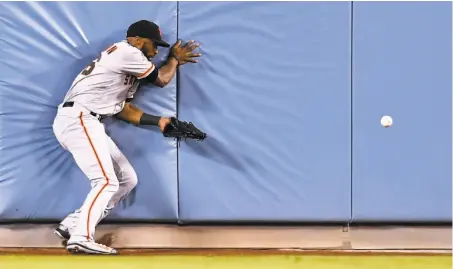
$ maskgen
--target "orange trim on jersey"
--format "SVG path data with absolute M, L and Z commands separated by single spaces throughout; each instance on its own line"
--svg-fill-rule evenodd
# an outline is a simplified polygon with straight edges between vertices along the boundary
M 90 144 L 93 151 L 100 167 L 103 174 L 106 179 L 106 183 L 97 194 L 89 208 L 87 219 L 87 239 L 90 239 L 90 227 L 89 229 L 90 217 L 91 211 L 97 199 L 102 192 L 109 184 L 109 178 L 108 178 L 100 160 L 96 150 L 89 135 L 86 127 L 83 121 L 82 117 L 83 113 L 81 111 L 79 116 L 80 122 L 82 126 Z
M 139 79 L 140 79 L 149 75 L 149 73 L 153 70 L 154 66 L 155 65 L 151 64 L 151 67 L 143 73 L 136 77 Z
M 117 47 L 115 44 L 114 46 L 110 48 L 107 50 L 107 54 L 109 54 L 116 50 L 117 48 Z

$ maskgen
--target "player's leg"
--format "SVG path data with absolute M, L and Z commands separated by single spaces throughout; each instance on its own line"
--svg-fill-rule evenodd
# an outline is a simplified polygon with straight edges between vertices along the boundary
M 65 142 L 72 139 L 76 134 L 73 129 L 77 129 L 80 128 L 80 121 L 78 117 L 77 111 L 75 111 L 71 108 L 59 108 L 56 116 L 52 125 L 54 134 L 57 140 L 64 149 L 68 150 Z M 75 226 L 77 222 L 78 218 L 78 214 L 80 213 L 80 209 L 81 208 L 77 209 L 60 222 L 59 227 L 55 229 L 54 233 L 64 240 L 69 240 L 70 234 Z
M 133 201 L 134 196 L 129 196 L 137 184 L 138 181 L 136 172 L 126 157 L 121 151 L 110 137 L 106 136 L 109 146 L 109 150 L 117 178 L 119 182 L 119 189 L 113 196 L 100 218 L 99 222 L 107 216 L 119 202 L 126 198 L 126 197 Z M 60 224 L 60 227 L 55 230 L 55 233 L 62 238 L 68 240 L 78 220 L 80 209 L 77 209 L 66 217 Z
M 54 233 L 64 240 L 69 240 L 71 234 L 72 234 L 75 227 L 78 221 L 80 212 L 80 208 L 79 208 L 74 211 L 75 212 L 70 213 L 67 217 L 60 222 L 59 227 L 55 229 Z
M 94 239 L 95 227 L 102 215 L 112 197 L 120 187 L 112 164 L 104 127 L 97 119 L 89 115 L 80 115 L 78 124 L 74 123 L 65 132 L 65 147 L 71 152 L 76 163 L 84 173 L 91 180 L 91 189 L 78 213 L 76 224 L 69 240 L 67 248 L 71 251 L 77 249 L 84 252 L 97 253 L 112 253 L 113 249 L 94 243 Z
M 109 150 L 112 159 L 115 172 L 119 182 L 119 190 L 114 194 L 102 216 L 101 219 L 105 218 L 116 205 L 125 198 L 130 195 L 132 190 L 136 187 L 138 181 L 136 172 L 126 157 L 111 138 L 107 135 L 107 139 L 109 146 Z M 132 196 L 128 198 L 133 198 Z

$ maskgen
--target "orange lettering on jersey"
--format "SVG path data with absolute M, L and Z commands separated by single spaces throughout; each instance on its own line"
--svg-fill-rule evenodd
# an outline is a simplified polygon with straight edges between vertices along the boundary
M 110 54 L 117 49 L 117 46 L 115 45 L 111 47 L 107 50 L 107 54 Z

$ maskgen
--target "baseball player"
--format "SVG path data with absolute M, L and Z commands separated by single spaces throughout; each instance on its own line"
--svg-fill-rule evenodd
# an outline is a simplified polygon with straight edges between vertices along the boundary
M 167 62 L 159 70 L 148 58 L 154 57 L 158 52 L 158 46 L 171 47 L 163 40 L 159 26 L 150 21 L 142 20 L 131 24 L 127 31 L 127 39 L 113 44 L 99 54 L 74 80 L 62 103 L 58 107 L 58 111 L 53 123 L 53 131 L 61 146 L 70 152 L 78 166 L 91 182 L 91 189 L 82 206 L 63 220 L 55 231 L 57 235 L 67 240 L 66 249 L 72 253 L 79 252 L 94 254 L 118 254 L 115 249 L 94 242 L 95 227 L 114 208 L 117 203 L 130 193 L 137 183 L 137 175 L 129 162 L 105 131 L 102 119 L 111 116 L 138 125 L 156 125 L 162 132 L 171 119 L 145 113 L 130 103 L 138 87 L 140 82 L 149 82 L 161 87 L 166 86 L 174 77 L 177 67 L 189 62 L 194 63 L 199 62 L 194 58 L 202 55 L 193 52 L 199 45 L 191 41 L 182 46 L 180 40 L 172 46 Z

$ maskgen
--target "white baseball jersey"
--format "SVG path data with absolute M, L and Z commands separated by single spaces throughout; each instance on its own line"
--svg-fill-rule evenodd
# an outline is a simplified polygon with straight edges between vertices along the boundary
M 76 77 L 65 97 L 63 102 L 73 101 L 83 106 L 90 111 L 103 115 L 113 115 L 119 113 L 123 108 L 127 98 L 132 98 L 138 87 L 139 83 L 139 79 L 147 77 L 154 69 L 155 67 L 140 50 L 130 45 L 127 41 L 123 41 L 115 43 L 105 50 L 89 65 Z

